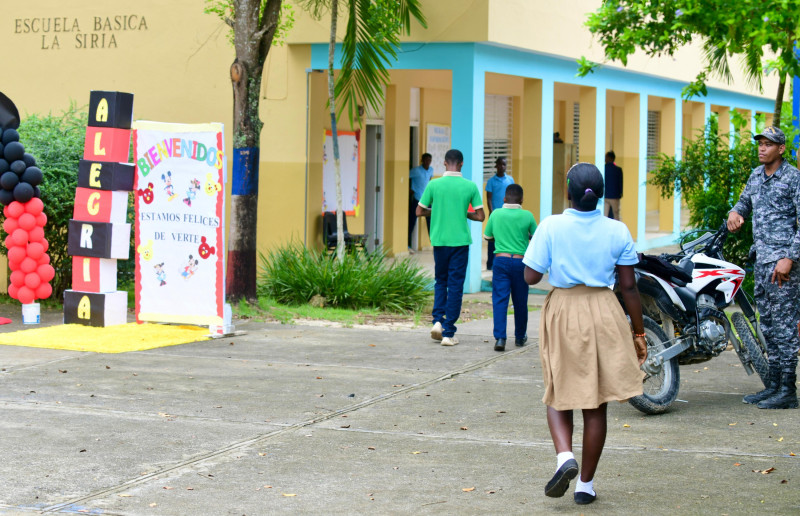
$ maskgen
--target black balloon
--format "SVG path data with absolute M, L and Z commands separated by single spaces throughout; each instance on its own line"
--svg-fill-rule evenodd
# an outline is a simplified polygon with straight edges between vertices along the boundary
M 38 167 L 32 166 L 27 168 L 21 176 L 21 180 L 33 186 L 37 186 L 41 183 L 43 178 L 43 173 Z
M 13 192 L 14 200 L 24 204 L 29 201 L 33 197 L 34 193 L 34 187 L 27 183 L 21 182 L 15 187 Z
M 5 145 L 12 142 L 19 142 L 19 133 L 14 129 L 4 129 L 2 136 L 2 143 Z
M 11 171 L 15 172 L 16 174 L 20 175 L 25 172 L 26 168 L 28 168 L 24 161 L 20 160 L 16 160 L 11 163 L 10 167 Z
M 29 154 L 30 153 L 25 153 L 22 158 L 28 167 L 32 166 L 36 166 L 36 161 L 33 155 Z
M 13 191 L 0 189 L 0 203 L 7 206 L 7 205 L 12 204 L 10 203 L 14 201 L 14 196 Z
M 12 171 L 7 171 L 0 176 L 0 186 L 6 190 L 13 191 L 20 179 L 18 175 Z
M 24 147 L 21 143 L 17 142 L 11 142 L 6 144 L 4 148 L 4 157 L 7 161 L 11 162 L 22 159 L 25 153 Z
M 0 158 L 0 174 L 1 174 L 9 170 L 10 170 L 10 166 L 8 162 L 4 159 Z
M 38 186 L 35 186 L 33 187 L 34 191 L 34 197 L 39 198 L 41 197 L 41 192 Z

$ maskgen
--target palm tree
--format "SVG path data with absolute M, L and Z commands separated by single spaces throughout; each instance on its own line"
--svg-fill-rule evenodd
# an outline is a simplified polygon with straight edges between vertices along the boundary
M 420 0 L 301 0 L 301 5 L 318 20 L 326 11 L 330 11 L 331 23 L 328 62 L 328 92 L 332 134 L 337 206 L 337 259 L 341 264 L 344 253 L 344 238 L 342 209 L 341 170 L 337 128 L 337 98 L 342 99 L 338 114 L 347 111 L 351 126 L 355 119 L 359 124 L 358 106 L 368 105 L 377 110 L 383 101 L 383 87 L 390 81 L 387 67 L 397 56 L 396 52 L 399 47 L 399 36 L 401 32 L 410 34 L 410 20 L 412 16 L 425 28 L 426 22 L 421 10 Z M 334 81 L 334 58 L 340 1 L 344 5 L 347 15 L 347 25 L 341 48 L 342 60 L 339 78 Z

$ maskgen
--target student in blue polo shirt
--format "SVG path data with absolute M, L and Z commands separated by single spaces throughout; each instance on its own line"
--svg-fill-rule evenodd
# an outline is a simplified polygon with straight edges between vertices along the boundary
M 588 163 L 577 163 L 567 173 L 568 196 L 572 207 L 562 214 L 550 216 L 541 221 L 523 258 L 526 283 L 533 285 L 549 270 L 549 283 L 555 288 L 548 294 L 541 312 L 539 341 L 548 425 L 557 453 L 556 472 L 544 489 L 547 497 L 562 497 L 578 473 L 578 465 L 572 451 L 573 409 L 581 409 L 584 423 L 581 473 L 573 498 L 578 505 L 592 503 L 596 497 L 593 479 L 604 445 L 607 427 L 606 415 L 608 401 L 622 401 L 641 394 L 643 375 L 640 367 L 648 355 L 640 300 L 633 267 L 639 261 L 630 233 L 623 223 L 603 216 L 596 203 L 604 194 L 603 178 L 596 166 Z M 617 271 L 621 296 L 630 317 L 630 323 L 610 286 Z
M 496 170 L 496 175 L 491 177 L 486 184 L 488 211 L 490 217 L 493 210 L 502 208 L 504 200 L 506 189 L 509 185 L 514 184 L 514 180 L 510 175 L 506 174 L 507 163 L 505 157 L 498 157 L 495 162 Z M 487 270 L 492 270 L 494 257 L 495 245 L 494 240 L 488 240 Z

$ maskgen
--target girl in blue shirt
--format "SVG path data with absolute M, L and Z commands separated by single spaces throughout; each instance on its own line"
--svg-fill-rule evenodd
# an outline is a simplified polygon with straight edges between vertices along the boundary
M 552 497 L 562 497 L 578 473 L 578 465 L 572 452 L 573 409 L 582 409 L 584 424 L 582 466 L 574 497 L 576 504 L 587 504 L 596 500 L 593 479 L 604 444 L 607 430 L 607 401 L 623 401 L 642 393 L 643 373 L 639 370 L 647 355 L 641 305 L 633 268 L 638 259 L 630 233 L 622 222 L 604 217 L 596 206 L 604 191 L 603 177 L 595 165 L 578 162 L 567 174 L 568 197 L 572 207 L 561 214 L 545 218 L 536 230 L 523 259 L 526 282 L 531 285 L 538 283 L 549 269 L 549 281 L 555 288 L 546 298 L 542 311 L 539 335 L 548 424 L 557 454 L 557 471 L 545 488 L 545 495 Z M 611 287 L 616 270 L 622 296 L 630 318 L 630 324 Z

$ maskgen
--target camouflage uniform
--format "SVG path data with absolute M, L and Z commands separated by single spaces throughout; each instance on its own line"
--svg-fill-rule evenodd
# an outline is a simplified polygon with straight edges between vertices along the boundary
M 766 342 L 770 365 L 774 367 L 779 365 L 781 372 L 795 374 L 800 346 L 800 227 L 800 172 L 784 159 L 779 168 L 771 176 L 765 175 L 764 164 L 754 169 L 737 203 L 732 209 L 745 218 L 752 213 L 754 242 L 753 247 L 756 257 L 754 274 L 755 280 L 755 297 L 760 316 L 760 323 Z M 779 288 L 777 278 L 773 284 L 770 280 L 777 261 L 783 258 L 790 258 L 793 262 L 789 280 Z

